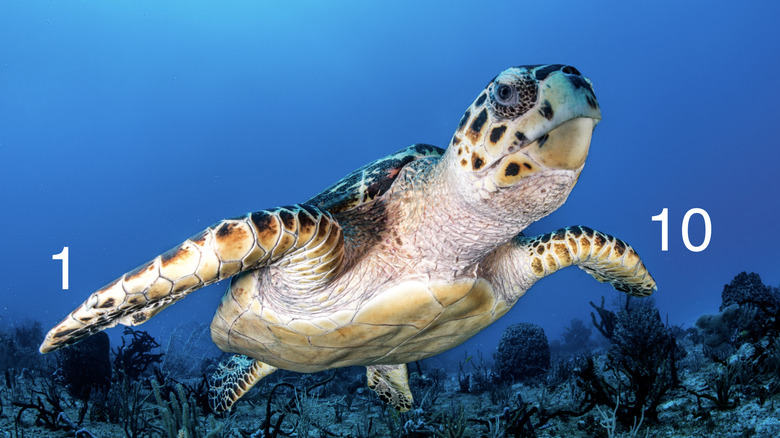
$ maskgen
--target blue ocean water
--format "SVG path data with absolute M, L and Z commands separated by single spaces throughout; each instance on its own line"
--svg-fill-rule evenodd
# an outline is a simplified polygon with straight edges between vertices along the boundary
M 586 168 L 565 206 L 526 231 L 533 234 L 581 223 L 621 237 L 635 247 L 658 282 L 657 305 L 671 323 L 691 326 L 699 315 L 717 310 L 723 285 L 741 271 L 758 272 L 766 285 L 780 285 L 778 218 L 780 214 L 778 86 L 778 5 L 772 2 L 655 3 L 644 5 L 613 2 L 356 2 L 60 2 L 10 1 L 0 4 L 0 268 L 0 315 L 7 321 L 30 317 L 50 328 L 94 290 L 218 220 L 263 208 L 304 201 L 358 166 L 418 141 L 445 147 L 465 109 L 493 76 L 507 67 L 520 64 L 563 63 L 573 65 L 592 80 L 605 117 L 596 130 Z M 589 320 L 589 301 L 618 297 L 618 293 L 573 267 L 537 283 L 509 314 L 461 348 L 492 351 L 503 328 L 517 321 L 540 323 L 552 340 L 572 318 Z M 191 295 L 141 327 L 161 338 L 185 321 L 209 321 L 226 286 L 224 282 Z M 712 220 L 712 238 L 706 250 L 691 253 L 682 243 L 682 216 L 691 208 L 703 208 Z M 51 256 L 69 247 L 70 289 L 61 291 L 61 264 Z M 661 224 L 650 219 L 666 208 L 669 213 L 669 250 L 661 252 Z M 701 215 L 690 221 L 690 241 L 700 243 L 705 232 Z

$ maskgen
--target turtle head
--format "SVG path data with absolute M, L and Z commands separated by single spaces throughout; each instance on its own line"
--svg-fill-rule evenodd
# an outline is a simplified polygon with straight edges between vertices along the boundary
M 602 116 L 590 80 L 581 75 L 574 67 L 558 64 L 513 67 L 503 71 L 490 82 L 464 114 L 448 148 L 448 165 L 460 178 L 459 184 L 479 193 L 481 199 L 492 198 L 495 193 L 515 194 L 529 201 L 529 185 L 545 194 L 546 201 L 551 201 L 544 184 L 554 185 L 561 198 L 552 209 L 556 208 L 565 200 L 583 168 L 594 128 Z

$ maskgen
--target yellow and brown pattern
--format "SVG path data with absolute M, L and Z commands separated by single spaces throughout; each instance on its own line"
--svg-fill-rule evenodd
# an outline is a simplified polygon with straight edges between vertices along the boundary
M 411 409 L 413 402 L 413 397 L 409 385 L 407 375 L 407 368 L 405 364 L 403 365 L 385 365 L 371 366 L 367 367 L 367 383 L 369 387 L 376 392 L 380 399 L 394 407 L 399 412 L 405 412 Z
M 249 213 L 241 217 L 221 221 L 95 292 L 81 305 L 49 331 L 40 349 L 41 353 L 51 352 L 119 323 L 126 325 L 141 324 L 171 304 L 197 289 L 235 275 L 240 272 L 275 263 L 303 282 L 320 282 L 325 280 L 323 275 L 336 271 L 343 261 L 343 240 L 340 227 L 329 212 L 307 205 L 297 205 Z
M 534 237 L 517 237 L 514 242 L 517 247 L 527 252 L 530 259 L 531 273 L 539 279 L 568 266 L 576 265 L 587 272 L 600 282 L 608 282 L 617 290 L 635 296 L 643 297 L 651 295 L 657 288 L 655 282 L 637 253 L 631 246 L 618 238 L 585 226 L 572 226 Z
M 218 369 L 209 380 L 209 405 L 213 412 L 220 413 L 229 410 L 236 401 L 253 387 L 259 381 L 276 370 L 276 368 L 243 355 L 233 355 L 230 359 L 220 364 Z

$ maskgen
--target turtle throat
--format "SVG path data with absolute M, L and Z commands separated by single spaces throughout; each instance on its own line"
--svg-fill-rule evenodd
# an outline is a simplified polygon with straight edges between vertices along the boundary
M 475 181 L 466 179 L 463 172 L 454 172 L 446 154 L 436 164 L 416 162 L 405 167 L 405 181 L 393 191 L 391 222 L 395 223 L 395 234 L 405 243 L 399 251 L 406 252 L 415 262 L 416 269 L 442 273 L 442 267 L 455 276 L 466 274 L 474 269 L 485 256 L 514 237 L 532 222 L 554 210 L 563 202 L 574 179 L 573 173 L 561 171 L 543 178 L 530 178 L 521 185 L 495 193 L 489 198 L 480 197 L 474 187 Z M 549 185 L 551 180 L 557 180 L 556 184 Z
M 446 222 L 440 226 L 446 229 L 463 252 L 476 252 L 478 258 L 492 250 L 497 246 L 510 240 L 532 223 L 553 212 L 565 202 L 582 169 L 582 165 L 574 169 L 548 168 L 530 174 L 506 187 L 498 187 L 489 171 L 481 175 L 460 171 L 455 154 L 446 154 L 440 161 L 437 171 L 440 177 L 432 179 L 439 185 L 434 191 L 439 196 L 446 198 L 445 202 L 440 203 L 441 216 Z

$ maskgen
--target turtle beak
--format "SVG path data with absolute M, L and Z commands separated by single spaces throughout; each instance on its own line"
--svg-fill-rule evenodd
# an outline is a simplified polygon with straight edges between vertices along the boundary
M 580 169 L 584 164 L 588 153 L 593 131 L 596 125 L 601 120 L 588 117 L 579 117 L 566 121 L 529 144 L 524 148 L 528 156 L 538 163 L 550 169 L 573 170 Z
M 537 129 L 528 138 L 535 139 L 524 148 L 527 155 L 542 166 L 550 169 L 571 170 L 581 169 L 587 157 L 594 128 L 601 119 L 601 113 L 590 80 L 571 69 L 567 72 L 565 68 L 549 75 L 540 87 L 540 108 L 545 110 L 542 114 L 548 117 L 536 117 L 533 126 Z M 529 135 L 535 129 L 529 129 Z

